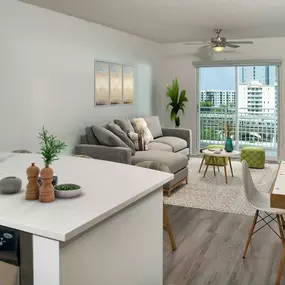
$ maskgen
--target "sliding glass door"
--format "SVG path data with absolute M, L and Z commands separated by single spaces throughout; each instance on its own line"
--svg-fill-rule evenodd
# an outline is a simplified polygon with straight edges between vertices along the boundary
M 200 67 L 198 75 L 199 79 L 199 102 L 198 115 L 199 127 L 198 125 L 199 134 L 198 147 L 203 148 L 211 144 L 224 144 L 224 135 L 222 131 L 223 127 L 226 123 L 230 123 L 233 127 L 232 137 L 236 151 L 245 146 L 256 146 L 265 148 L 267 159 L 277 160 L 278 154 L 278 65 L 254 66 L 244 66 L 214 67 Z

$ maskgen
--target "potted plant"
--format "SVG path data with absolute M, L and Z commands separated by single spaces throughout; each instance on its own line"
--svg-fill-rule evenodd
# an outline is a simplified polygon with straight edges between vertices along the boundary
M 178 127 L 180 126 L 180 122 L 179 111 L 182 111 L 183 115 L 184 114 L 185 102 L 189 101 L 186 97 L 186 92 L 187 91 L 183 90 L 179 93 L 179 84 L 177 78 L 175 78 L 172 82 L 172 86 L 166 85 L 167 91 L 166 95 L 170 100 L 171 102 L 167 104 L 166 110 L 167 108 L 167 111 L 170 105 L 172 108 L 170 113 L 170 117 L 171 121 L 175 121 L 175 126 Z
M 233 129 L 233 128 L 232 124 L 227 122 L 223 127 L 223 132 L 226 137 L 225 146 L 225 151 L 228 152 L 232 152 L 233 150 L 233 145 L 231 136 Z
M 81 193 L 81 188 L 79 185 L 73 184 L 59 184 L 61 185 L 57 185 L 54 187 L 55 195 L 56 197 L 61 198 L 71 198 L 79 196 Z
M 40 171 L 40 175 L 42 180 L 42 184 L 40 187 L 40 195 L 39 197 L 41 202 L 50 202 L 54 201 L 54 188 L 52 184 L 53 177 L 54 171 L 50 166 L 52 162 L 59 159 L 58 154 L 67 146 L 65 142 L 62 142 L 52 135 L 43 127 L 42 131 L 39 133 L 40 143 L 41 148 L 40 148 L 45 167 Z

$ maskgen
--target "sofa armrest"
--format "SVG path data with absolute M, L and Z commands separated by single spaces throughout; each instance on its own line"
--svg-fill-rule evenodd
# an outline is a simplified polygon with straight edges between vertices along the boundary
M 81 144 L 82 145 L 77 145 L 75 148 L 75 154 L 86 155 L 91 157 L 95 159 L 105 160 L 115 162 L 129 164 L 131 164 L 131 149 L 122 147 L 111 147 L 99 145 L 95 145 Z
M 187 142 L 187 146 L 189 149 L 190 154 L 192 154 L 192 132 L 190 129 L 176 128 L 162 128 L 163 137 L 164 136 L 170 136 L 177 137 L 183 139 Z

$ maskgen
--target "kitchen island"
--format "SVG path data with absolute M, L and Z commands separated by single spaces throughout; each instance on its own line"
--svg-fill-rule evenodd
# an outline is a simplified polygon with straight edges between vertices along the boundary
M 23 280 L 21 285 L 112 285 L 116 284 L 133 285 L 163 285 L 163 264 L 162 185 L 173 179 L 173 174 L 166 173 L 133 166 L 86 158 L 64 156 L 52 165 L 58 177 L 60 183 L 74 183 L 82 186 L 83 194 L 77 198 L 69 199 L 57 199 L 51 203 L 41 203 L 37 201 L 25 201 L 25 191 L 12 195 L 6 195 L 0 194 L 0 225 L 19 230 L 32 236 L 32 249 L 30 253 L 33 257 L 32 268 L 32 280 Z M 6 176 L 19 176 L 22 180 L 24 189 L 27 182 L 25 170 L 34 161 L 38 167 L 44 166 L 39 154 L 10 154 L 0 153 L 0 174 L 0 179 Z M 25 268 L 29 265 L 23 264 Z

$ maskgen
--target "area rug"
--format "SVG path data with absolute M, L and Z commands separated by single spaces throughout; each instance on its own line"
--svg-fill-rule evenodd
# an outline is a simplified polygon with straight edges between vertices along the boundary
M 242 175 L 242 166 L 240 161 L 232 161 L 234 176 L 231 178 L 229 166 L 227 166 L 228 176 L 228 183 L 226 185 L 223 167 L 220 167 L 220 172 L 216 172 L 216 176 L 214 176 L 212 165 L 209 168 L 205 178 L 202 177 L 206 166 L 204 165 L 201 172 L 198 172 L 201 161 L 201 158 L 191 158 L 189 162 L 189 171 L 188 184 L 173 191 L 170 198 L 164 196 L 164 201 L 166 204 L 182 206 L 216 211 L 247 215 L 253 215 L 255 211 L 248 203 L 246 200 L 243 188 Z M 251 169 L 251 174 L 257 189 L 263 192 L 269 192 L 273 184 L 276 173 L 278 168 L 278 164 L 273 164 L 266 164 L 264 169 Z

